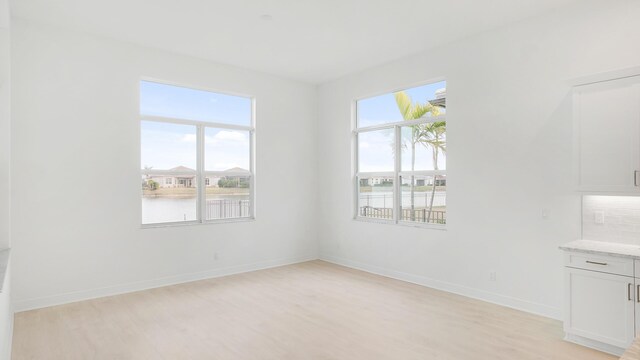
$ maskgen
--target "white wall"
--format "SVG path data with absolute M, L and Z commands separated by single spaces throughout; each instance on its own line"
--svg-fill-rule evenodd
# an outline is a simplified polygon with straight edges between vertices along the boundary
M 10 32 L 9 28 L 0 27 L 0 250 L 10 246 L 10 206 L 11 202 L 10 181 L 10 152 L 11 148 L 10 137 L 10 53 Z
M 10 132 L 11 128 L 10 113 L 10 23 L 8 19 L 9 8 L 7 2 L 0 1 L 0 249 L 11 247 L 11 230 L 10 226 L 11 200 L 10 178 L 11 162 L 11 151 Z M 0 359 L 10 359 L 13 322 L 13 312 L 11 300 L 11 284 L 9 270 L 8 268 L 0 296 Z
M 317 257 L 315 197 L 316 179 L 315 147 L 316 87 L 250 71 L 77 33 L 69 32 L 14 19 L 12 31 L 13 171 L 13 287 L 16 309 L 20 310 L 174 282 L 293 262 Z M 175 83 L 256 96 L 257 105 L 257 220 L 253 222 L 146 229 L 140 229 L 138 82 L 141 76 L 167 80 Z
M 520 308 L 558 318 L 562 295 L 562 255 L 556 246 L 580 237 L 580 197 L 571 188 L 571 116 L 570 89 L 566 80 L 577 76 L 640 65 L 640 3 L 636 1 L 584 1 L 574 7 L 482 34 L 392 63 L 343 78 L 320 86 L 318 132 L 319 174 L 326 174 L 322 187 L 320 218 L 321 257 L 328 260 Z M 447 79 L 448 159 L 448 222 L 446 231 L 358 222 L 352 219 L 351 137 L 351 99 L 410 86 L 443 76 Z M 489 274 L 497 271 L 497 281 L 489 282 Z M 543 209 L 549 209 L 549 218 L 542 218 Z
M 254 72 L 18 20 L 12 24 L 12 171 L 13 293 L 19 310 L 318 257 L 317 239 L 319 235 L 321 256 L 328 260 L 552 316 L 558 317 L 562 293 L 561 255 L 556 246 L 580 236 L 580 198 L 571 188 L 571 125 L 570 90 L 565 80 L 576 76 L 638 65 L 640 58 L 640 5 L 634 1 L 583 1 L 575 7 L 473 37 L 316 87 Z M 256 222 L 140 230 L 139 177 L 139 136 L 137 86 L 141 75 L 182 84 L 255 95 L 258 103 L 257 216 Z M 352 221 L 351 138 L 351 99 L 410 86 L 443 76 L 448 80 L 448 223 L 446 232 Z M 497 272 L 497 282 L 488 281 L 491 271 Z M 105 174 L 118 174 L 106 185 Z M 550 218 L 542 219 L 542 209 L 548 209 Z

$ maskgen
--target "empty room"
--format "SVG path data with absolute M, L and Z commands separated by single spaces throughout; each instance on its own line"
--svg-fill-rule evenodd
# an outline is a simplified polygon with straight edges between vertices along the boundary
M 640 1 L 636 0 L 238 0 L 0 0 L 0 360 L 124 360 L 128 359 L 297 360 L 494 360 L 640 360 Z

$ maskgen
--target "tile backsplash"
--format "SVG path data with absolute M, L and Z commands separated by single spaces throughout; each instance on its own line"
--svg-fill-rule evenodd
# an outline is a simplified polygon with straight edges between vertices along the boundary
M 640 245 L 640 196 L 614 196 L 584 195 L 582 202 L 582 235 L 583 239 L 599 241 L 616 242 Z

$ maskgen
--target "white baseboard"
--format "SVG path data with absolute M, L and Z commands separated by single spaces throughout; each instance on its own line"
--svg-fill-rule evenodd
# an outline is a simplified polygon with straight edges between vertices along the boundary
M 626 350 L 619 347 L 586 338 L 576 335 L 567 333 L 565 336 L 565 340 L 582 346 L 588 347 L 593 349 L 611 354 L 617 356 L 621 356 Z
M 550 307 L 546 305 L 527 301 L 482 290 L 447 282 L 432 279 L 418 275 L 402 272 L 332 256 L 324 255 L 320 255 L 321 260 L 356 269 L 391 278 L 416 284 L 484 301 L 511 308 L 558 320 L 562 319 L 562 311 L 558 308 Z
M 174 276 L 155 279 L 87 290 L 66 293 L 50 296 L 32 299 L 15 301 L 13 305 L 15 312 L 20 312 L 47 307 L 103 297 L 116 295 L 144 290 L 166 286 L 219 277 L 276 267 L 294 264 L 318 259 L 317 256 L 273 260 L 209 270 L 201 272 L 184 274 Z
M 72 292 L 39 298 L 17 301 L 13 304 L 15 312 L 19 312 L 97 298 L 127 293 L 160 287 L 201 280 L 287 265 L 318 259 L 316 256 L 274 260 L 210 270 L 202 272 L 186 274 L 101 288 Z M 561 309 L 551 307 L 481 290 L 428 278 L 421 276 L 383 268 L 336 257 L 323 255 L 320 259 L 332 263 L 396 279 L 485 301 L 555 319 L 561 319 Z

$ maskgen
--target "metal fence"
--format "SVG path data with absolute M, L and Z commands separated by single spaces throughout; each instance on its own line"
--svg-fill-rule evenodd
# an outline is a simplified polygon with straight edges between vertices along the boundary
M 410 221 L 425 222 L 437 224 L 446 224 L 446 211 L 432 210 L 430 216 L 428 209 L 424 208 L 422 209 L 402 209 L 401 216 L 401 220 L 406 221 Z M 429 215 L 429 221 L 426 220 Z
M 367 206 L 363 206 L 365 207 L 360 207 L 360 216 L 374 218 L 389 219 L 393 219 L 393 208 L 379 208 Z
M 439 224 L 446 224 L 446 211 L 433 210 L 427 222 L 427 218 L 429 214 L 428 209 L 425 208 L 421 209 L 401 209 L 401 214 L 400 221 L 411 221 L 428 223 Z M 386 219 L 393 219 L 393 208 L 380 208 L 365 206 L 360 208 L 360 216 L 364 217 Z
M 218 199 L 206 200 L 206 219 L 220 219 L 233 218 L 250 217 L 250 204 L 249 200 L 240 200 Z
M 370 193 L 365 192 L 358 195 L 360 206 L 368 206 L 376 208 L 381 208 L 392 207 L 394 202 L 395 196 L 392 192 Z M 416 208 L 428 208 L 431 202 L 431 193 L 419 192 L 415 193 L 412 197 L 409 192 L 403 191 L 401 195 L 401 200 L 406 204 L 413 202 Z M 439 207 L 446 205 L 446 191 L 436 191 L 433 197 L 433 207 Z

